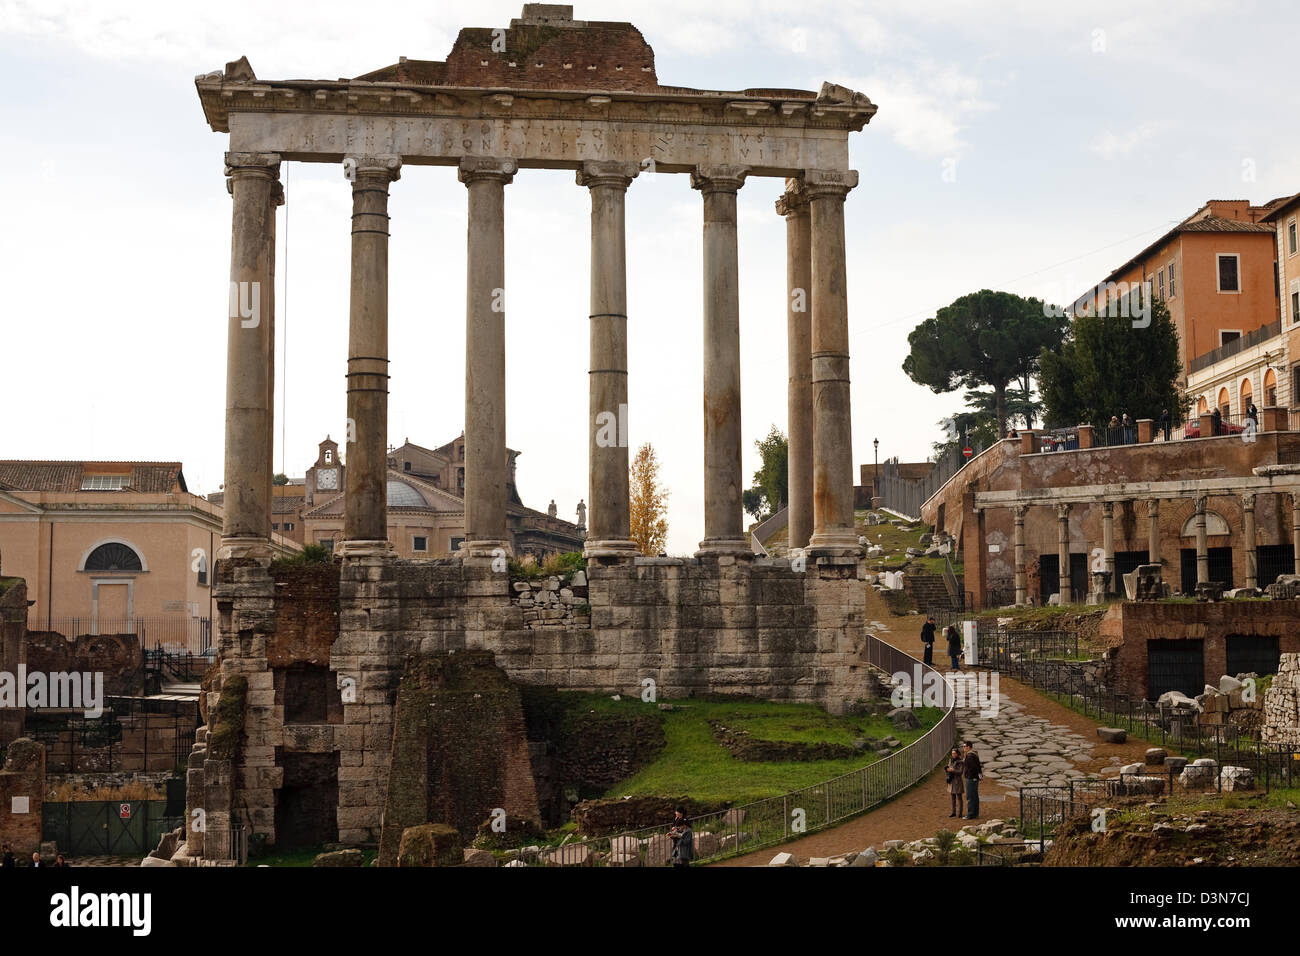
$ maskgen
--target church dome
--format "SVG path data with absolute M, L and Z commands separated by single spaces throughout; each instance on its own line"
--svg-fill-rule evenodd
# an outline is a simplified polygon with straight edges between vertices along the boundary
M 388 507 L 402 507 L 427 508 L 428 504 L 415 488 L 401 481 L 395 480 L 388 480 L 386 494 Z

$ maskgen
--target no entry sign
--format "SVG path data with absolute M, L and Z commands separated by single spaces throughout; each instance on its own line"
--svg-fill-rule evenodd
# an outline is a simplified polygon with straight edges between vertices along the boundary
M 128 803 L 121 803 L 119 811 L 120 818 L 125 820 L 131 818 L 131 805 Z
M 966 458 L 970 458 L 973 453 L 972 448 L 968 446 L 962 449 L 962 453 Z

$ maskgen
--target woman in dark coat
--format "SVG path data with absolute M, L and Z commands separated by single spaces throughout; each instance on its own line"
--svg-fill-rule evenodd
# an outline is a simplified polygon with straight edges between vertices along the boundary
M 950 625 L 946 630 L 947 646 L 947 650 L 951 660 L 953 670 L 960 670 L 959 663 L 959 658 L 961 651 L 961 643 L 960 638 L 955 626 Z
M 949 760 L 946 766 L 946 773 L 947 787 L 950 797 L 952 811 L 949 817 L 963 817 L 963 797 L 964 787 L 963 772 L 964 762 L 959 749 L 954 747 L 951 751 Z

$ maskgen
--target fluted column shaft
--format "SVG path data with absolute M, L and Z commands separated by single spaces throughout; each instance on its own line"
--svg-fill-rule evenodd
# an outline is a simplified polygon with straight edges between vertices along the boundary
M 740 351 L 737 228 L 737 194 L 749 170 L 745 166 L 721 165 L 698 168 L 691 176 L 692 187 L 702 191 L 704 214 L 703 232 L 704 448 L 704 490 L 705 536 L 700 545 L 700 554 L 751 555 L 743 530 Z
M 814 553 L 848 555 L 861 553 L 853 517 L 853 480 L 844 199 L 857 182 L 857 172 L 807 170 L 803 182 L 810 201 L 812 283 L 811 375 L 813 411 L 813 530 L 809 544 Z
M 506 522 L 507 482 L 505 391 L 504 188 L 512 179 L 518 165 L 512 160 L 468 158 L 461 161 L 459 175 L 468 188 L 468 207 L 465 464 L 465 549 L 470 557 L 490 557 L 496 549 L 509 547 Z
M 787 192 L 776 203 L 777 212 L 786 218 L 787 234 L 787 345 L 788 379 L 787 402 L 788 468 L 788 544 L 791 549 L 806 547 L 812 532 L 813 516 L 813 423 L 811 337 L 812 250 L 810 213 L 808 200 L 797 180 L 787 180 Z
M 347 412 L 348 420 L 343 554 L 350 555 L 393 550 L 388 538 L 386 498 L 387 466 L 388 348 L 388 188 L 400 175 L 401 160 L 394 155 L 349 157 L 345 168 L 352 180 L 351 291 L 350 296 Z
M 274 296 L 275 208 L 283 202 L 283 191 L 279 181 L 279 154 L 226 153 L 227 188 L 233 197 L 231 263 L 228 314 L 224 493 L 222 541 L 218 558 L 251 557 L 270 560 L 270 549 L 274 432 Z
M 1242 503 L 1244 515 L 1244 546 L 1246 561 L 1246 588 L 1258 588 L 1258 574 L 1257 551 L 1255 505 L 1255 495 L 1248 493 L 1242 495 Z
M 630 540 L 630 489 L 627 409 L 628 395 L 627 351 L 628 347 L 625 221 L 625 192 L 638 171 L 637 164 L 614 161 L 585 162 L 577 175 L 578 184 L 589 188 L 591 203 L 589 418 L 589 527 L 584 553 L 596 557 L 633 556 L 637 546 Z
M 1195 529 L 1197 584 L 1209 582 L 1208 553 L 1208 541 L 1206 519 L 1206 510 L 1207 500 L 1205 496 L 1195 498 L 1195 518 L 1194 523 Z
M 1023 605 L 1027 603 L 1027 582 L 1025 564 L 1025 546 L 1024 535 L 1026 506 L 1013 506 L 1014 537 L 1015 587 L 1016 596 L 1014 601 L 1018 605 Z
M 1058 522 L 1058 590 L 1062 604 L 1068 603 L 1071 597 L 1070 580 L 1069 530 L 1068 525 L 1070 508 L 1069 504 L 1061 504 L 1057 506 Z
M 1103 552 L 1104 570 L 1109 573 L 1107 588 L 1107 593 L 1113 593 L 1117 591 L 1115 579 L 1114 515 L 1114 502 L 1105 500 L 1102 504 L 1103 516 Z
M 1149 523 L 1148 546 L 1148 564 L 1161 564 L 1160 549 L 1159 508 L 1159 499 L 1151 499 L 1147 504 Z

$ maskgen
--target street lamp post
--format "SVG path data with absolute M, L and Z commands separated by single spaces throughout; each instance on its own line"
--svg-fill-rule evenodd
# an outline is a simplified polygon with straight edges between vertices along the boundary
M 873 447 L 875 466 L 875 473 L 873 485 L 873 492 L 872 507 L 875 508 L 879 506 L 880 497 L 879 478 L 879 466 L 878 453 L 879 439 L 873 439 Z

